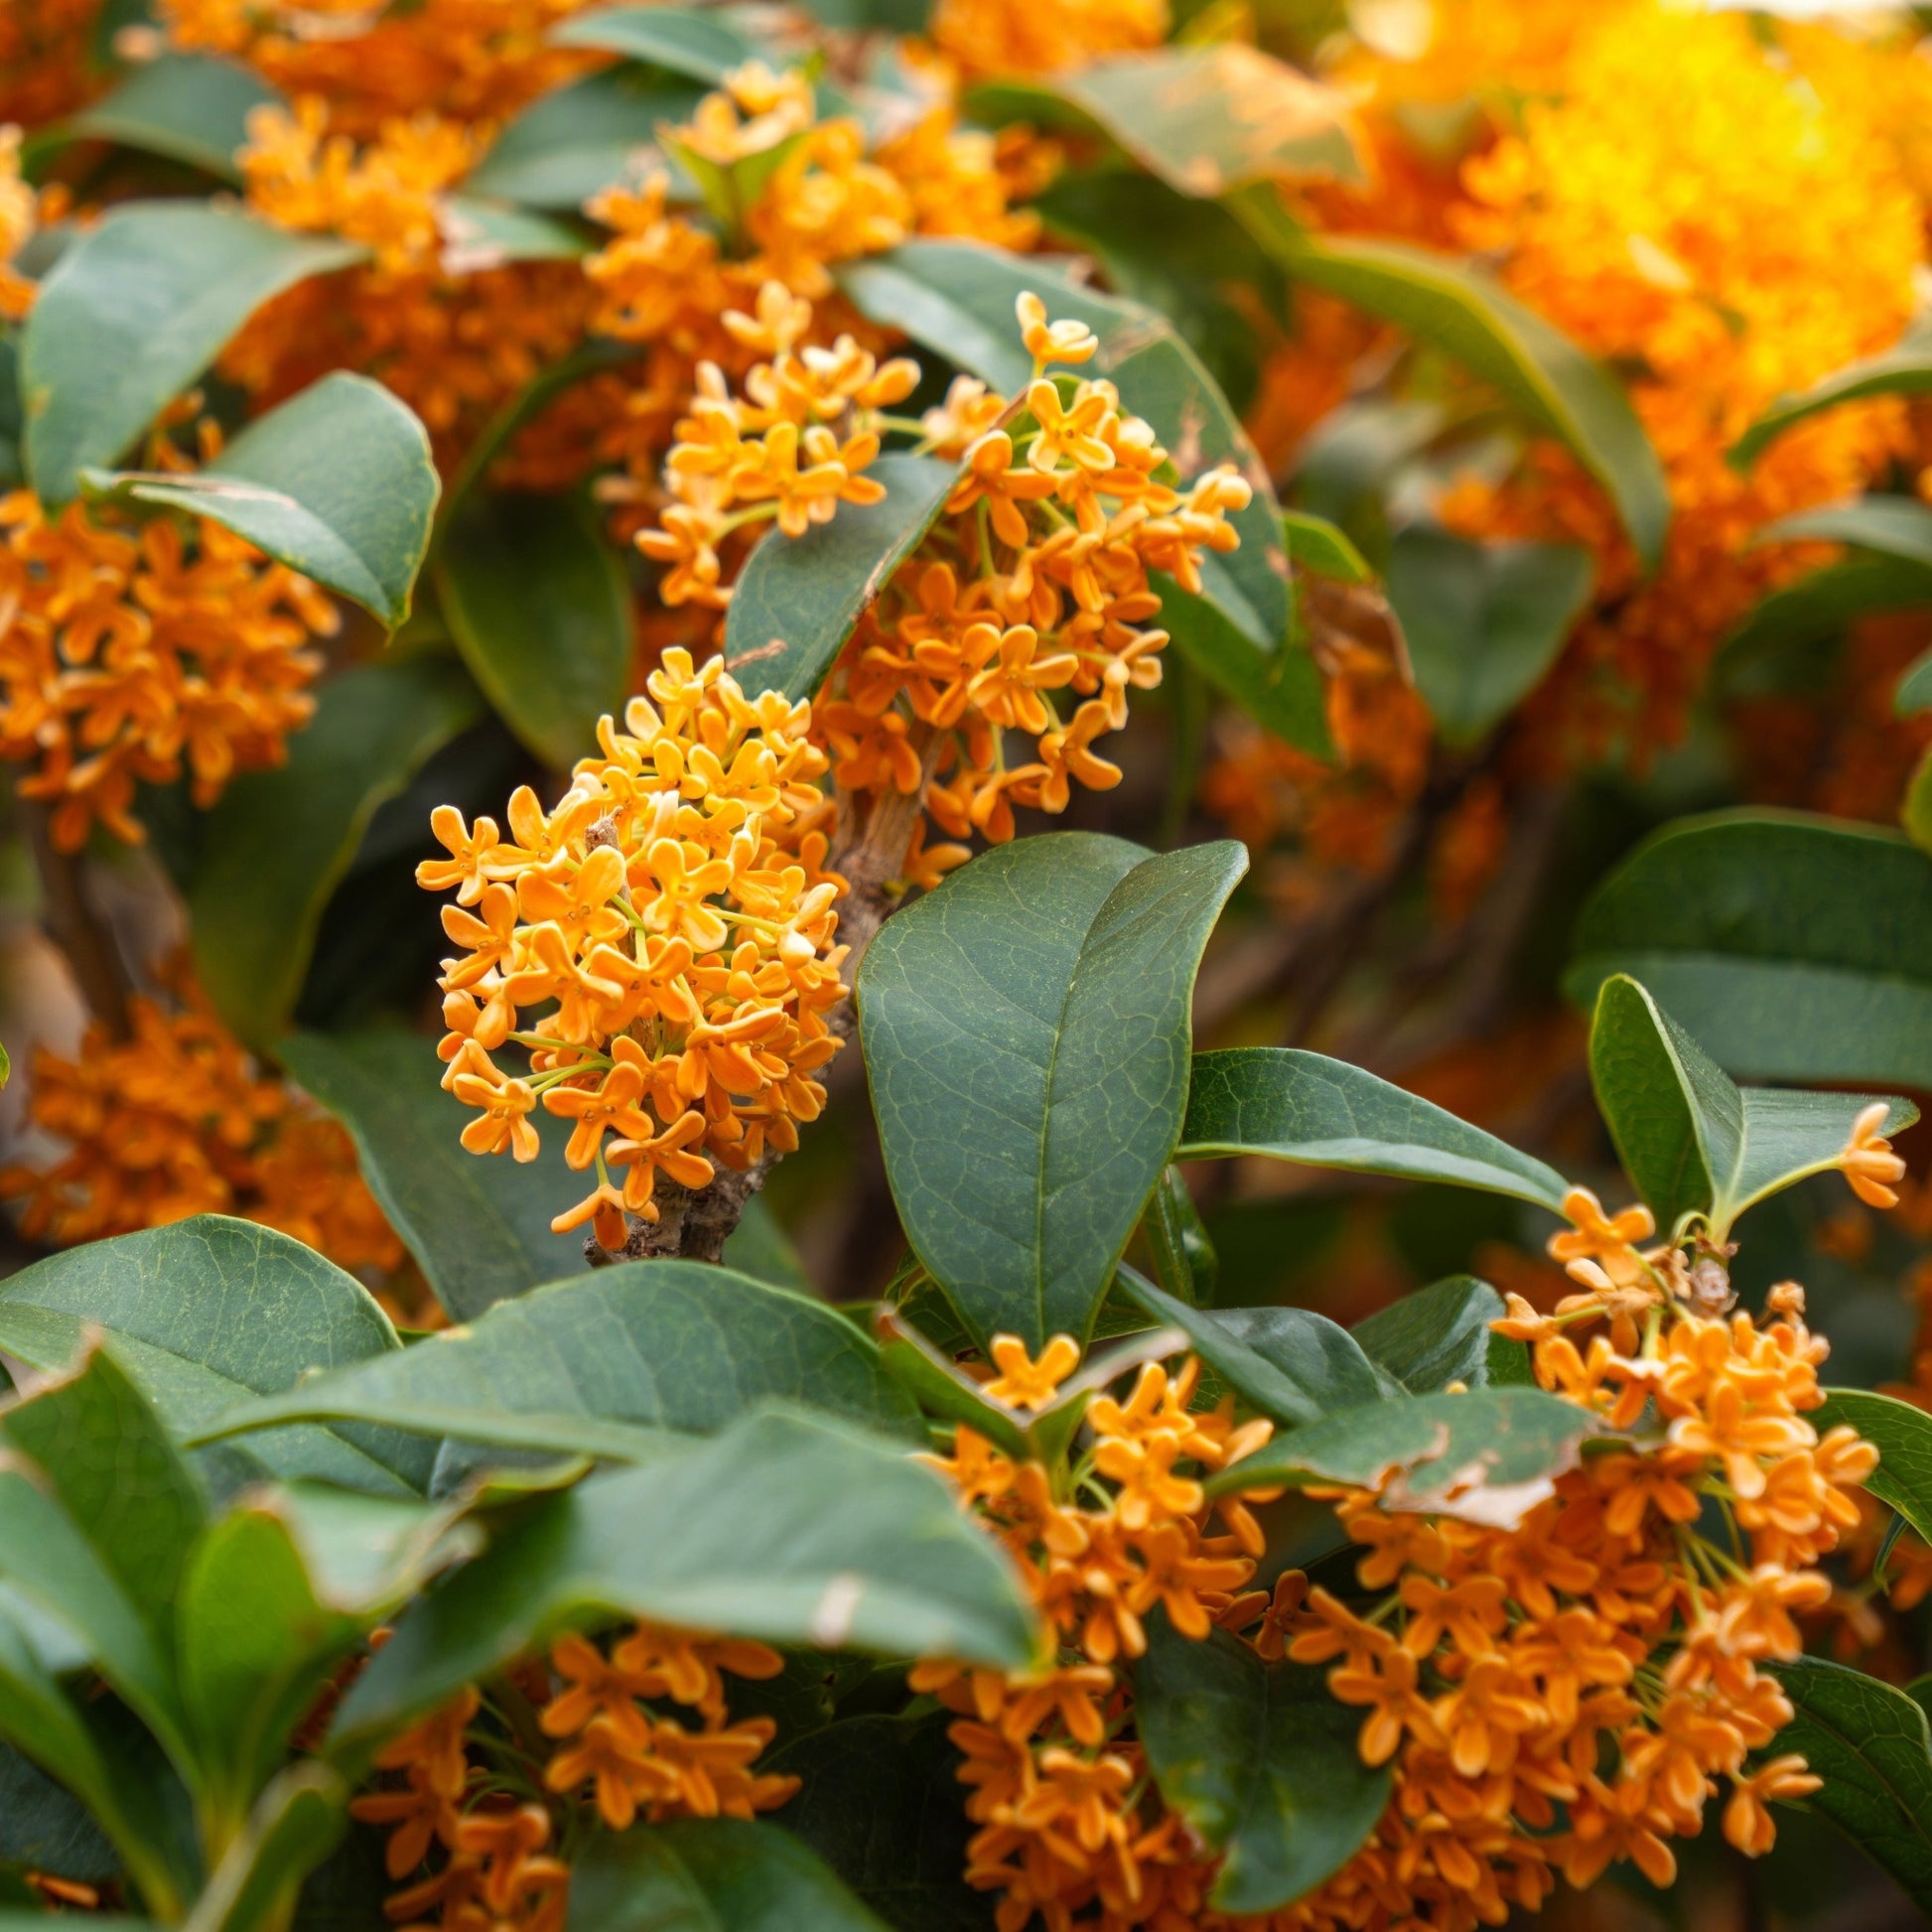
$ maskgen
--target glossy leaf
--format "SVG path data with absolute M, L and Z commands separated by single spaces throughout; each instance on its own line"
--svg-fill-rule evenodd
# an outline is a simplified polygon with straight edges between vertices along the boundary
M 1184 1180 L 1172 1166 L 1163 1172 L 1140 1227 L 1154 1263 L 1157 1282 L 1167 1294 L 1194 1306 L 1213 1306 L 1219 1266 L 1213 1244 Z
M 1198 1357 L 1226 1384 L 1275 1421 L 1293 1427 L 1378 1403 L 1403 1392 L 1400 1383 L 1381 1373 L 1349 1331 L 1312 1311 L 1290 1307 L 1233 1308 L 1214 1311 L 1193 1308 L 1163 1292 L 1131 1268 L 1120 1269 L 1120 1292 L 1156 1320 L 1183 1331 Z
M 568 1932 L 885 1932 L 884 1923 L 796 1839 L 764 1822 L 723 1818 L 635 1827 L 621 1834 L 599 1833 L 573 1862 Z
M 1303 1049 L 1252 1046 L 1196 1054 L 1178 1155 L 1184 1159 L 1254 1155 L 1301 1164 L 1442 1181 L 1508 1195 L 1559 1211 L 1567 1183 L 1556 1172 L 1437 1106 L 1347 1062 Z
M 1282 647 L 1289 630 L 1288 568 L 1276 501 L 1264 467 L 1227 403 L 1171 324 L 1155 312 L 1072 283 L 1041 263 L 970 242 L 921 240 L 843 267 L 838 278 L 845 293 L 871 320 L 901 331 L 920 345 L 1011 396 L 1026 386 L 1033 368 L 1015 320 L 1015 300 L 1025 290 L 1039 294 L 1053 317 L 1082 320 L 1100 339 L 1100 349 L 1079 373 L 1113 380 L 1127 408 L 1152 423 L 1183 483 L 1220 463 L 1231 463 L 1248 479 L 1255 493 L 1249 508 L 1229 518 L 1241 535 L 1241 548 L 1203 568 L 1210 595 L 1261 649 L 1271 653 Z
M 475 721 L 480 710 L 474 688 L 459 666 L 445 658 L 418 656 L 375 663 L 344 673 L 324 685 L 313 722 L 291 738 L 285 764 L 235 777 L 203 824 L 196 869 L 188 893 L 197 973 L 217 1011 L 245 1043 L 265 1048 L 281 1031 L 300 993 L 325 905 L 347 869 L 378 805 L 401 790 L 430 755 Z
M 1757 1088 L 1740 1089 L 1637 982 L 1619 974 L 1605 981 L 1598 995 L 1590 1038 L 1590 1066 L 1596 1097 L 1626 1171 L 1666 1231 L 1692 1212 L 1707 1214 L 1715 1239 L 1725 1240 L 1738 1215 L 1771 1193 L 1833 1167 L 1850 1139 L 1854 1120 L 1872 1097 Z M 1905 1100 L 1892 1100 L 1885 1131 L 1897 1132 L 1917 1118 L 1917 1108 Z
M 224 1429 L 257 1428 L 292 1421 L 358 1421 L 481 1442 L 531 1446 L 518 1420 L 613 1422 L 699 1434 L 714 1433 L 764 1400 L 784 1398 L 916 1438 L 921 1434 L 914 1405 L 880 1366 L 878 1348 L 851 1322 L 824 1304 L 750 1280 L 715 1265 L 664 1259 L 609 1267 L 499 1303 L 468 1325 L 435 1334 L 398 1354 L 372 1358 L 222 1418 Z M 564 1441 L 567 1432 L 535 1446 L 598 1452 L 596 1436 Z
M 1729 452 L 1729 460 L 1738 468 L 1748 468 L 1770 444 L 1792 427 L 1816 414 L 1850 403 L 1887 394 L 1908 395 L 1932 393 L 1932 340 L 1914 333 L 1887 351 L 1852 362 L 1802 391 L 1778 399 L 1750 427 Z
M 960 473 L 959 464 L 930 457 L 896 455 L 879 458 L 866 473 L 886 487 L 886 498 L 873 505 L 841 505 L 832 521 L 793 539 L 772 526 L 752 551 L 735 586 L 726 621 L 725 648 L 729 669 L 749 693 L 775 689 L 794 699 L 815 694 L 861 614 L 873 604 L 936 520 Z
M 1721 673 L 1734 682 L 1752 663 L 1840 634 L 1860 619 L 1894 611 L 1932 606 L 1932 570 L 1912 559 L 1889 555 L 1864 555 L 1808 574 L 1761 599 L 1725 641 L 1719 663 Z
M 1623 391 L 1610 374 L 1560 332 L 1485 274 L 1459 260 L 1406 243 L 1311 234 L 1300 228 L 1271 192 L 1254 188 L 1234 197 L 1228 205 L 1295 277 L 1398 326 L 1485 380 L 1533 425 L 1560 440 L 1607 491 L 1641 559 L 1653 570 L 1662 556 L 1671 503 L 1660 463 Z
M 499 716 L 536 756 L 560 771 L 595 749 L 599 717 L 622 711 L 633 647 L 630 603 L 622 563 L 594 508 L 578 495 L 478 494 L 455 513 L 432 568 L 440 609 L 470 669 Z
M 1393 1780 L 1388 1768 L 1364 1765 L 1356 1742 L 1362 1717 L 1330 1696 L 1322 1667 L 1267 1662 L 1221 1629 L 1200 1641 L 1177 1633 L 1161 1613 L 1149 1619 L 1147 1653 L 1133 1668 L 1137 1730 L 1162 1795 L 1198 1840 L 1223 1856 L 1210 1892 L 1211 1904 L 1228 1913 L 1267 1913 L 1293 1903 L 1337 1871 L 1367 1840 L 1387 1805 Z
M 66 126 L 73 136 L 104 140 L 185 163 L 234 184 L 242 179 L 234 156 L 247 138 L 247 116 L 259 106 L 278 104 L 282 98 L 246 66 L 210 56 L 175 54 L 128 68 L 116 85 L 73 115 Z
M 1932 1542 L 1932 1416 L 1908 1402 L 1867 1390 L 1828 1389 L 1824 1406 L 1806 1418 L 1821 1435 L 1838 1425 L 1849 1425 L 1879 1449 L 1880 1463 L 1862 1486 L 1896 1510 L 1921 1537 Z
M 1492 1387 L 1461 1394 L 1412 1396 L 1337 1414 L 1284 1434 L 1211 1484 L 1217 1494 L 1311 1480 L 1377 1488 L 1389 1509 L 1441 1513 L 1503 1528 L 1513 1527 L 1551 1492 L 1555 1476 L 1576 1465 L 1584 1439 L 1607 1433 L 1598 1417 L 1540 1388 Z
M 1590 553 L 1573 545 L 1529 543 L 1475 544 L 1442 530 L 1418 527 L 1401 531 L 1394 540 L 1386 578 L 1388 596 L 1402 626 L 1418 687 L 1446 744 L 1464 748 L 1480 742 L 1543 680 L 1588 600 L 1595 572 Z
M 551 1131 L 535 1163 L 472 1156 L 458 1140 L 474 1113 L 439 1084 L 444 1068 L 426 1037 L 393 1028 L 343 1035 L 294 1034 L 279 1043 L 278 1053 L 294 1077 L 345 1124 L 354 1139 L 363 1176 L 453 1319 L 470 1320 L 502 1299 L 583 1268 L 582 1238 L 551 1233 L 550 1220 L 583 1191 L 583 1181 L 564 1163 L 564 1136 Z
M 1364 585 L 1372 581 L 1373 574 L 1356 545 L 1338 525 L 1318 515 L 1293 509 L 1284 511 L 1284 531 L 1291 562 L 1313 573 L 1332 577 L 1350 585 Z
M 607 51 L 717 87 L 728 71 L 759 56 L 759 46 L 715 13 L 657 5 L 598 9 L 564 21 L 548 36 L 553 44 Z
M 1917 563 L 1932 569 L 1932 509 L 1910 496 L 1872 494 L 1848 501 L 1799 511 L 1773 521 L 1757 532 L 1756 541 L 1759 545 L 1790 541 L 1814 541 L 1839 543 Z
M 688 121 L 704 89 L 627 67 L 619 67 L 542 95 L 510 121 L 464 185 L 474 195 L 498 198 L 533 207 L 575 211 L 600 191 L 621 181 L 639 179 L 655 156 L 658 127 Z
M 241 535 L 263 552 L 359 605 L 392 629 L 408 616 L 414 583 L 426 551 L 439 484 L 427 434 L 414 414 L 382 385 L 364 376 L 338 371 L 244 428 L 216 459 L 192 476 L 89 471 L 83 481 L 90 494 L 118 495 L 211 520 Z
M 116 1355 L 179 1440 L 243 1401 L 288 1390 L 306 1372 L 400 1348 L 393 1328 L 361 1285 L 303 1245 L 275 1231 L 223 1217 L 206 1216 L 60 1252 L 0 1282 L 0 1348 L 37 1369 L 60 1374 L 72 1364 L 91 1328 L 106 1330 Z M 254 1437 L 248 1447 L 256 1468 L 287 1476 L 311 1474 L 356 1487 L 404 1493 L 427 1482 L 430 1459 L 421 1444 L 383 1434 L 298 1429 Z
M 857 989 L 862 1034 L 889 1178 L 910 1244 L 982 1337 L 1009 1329 L 1036 1346 L 1058 1329 L 1085 1336 L 1122 1248 L 1175 1146 L 1185 1100 L 1192 987 L 1201 951 L 1220 908 L 1245 868 L 1245 853 L 1229 842 L 1154 856 L 1118 839 L 1074 833 L 1037 836 L 987 852 L 887 923 L 866 954 Z
M 110 467 L 132 447 L 161 409 L 196 380 L 254 310 L 292 284 L 357 260 L 360 250 L 341 242 L 294 234 L 241 212 L 197 202 L 125 204 L 76 238 L 42 284 L 22 340 L 21 378 L 27 417 L 26 458 L 35 488 L 46 502 L 59 503 L 75 494 L 84 466 Z
M 21 1866 L 70 1880 L 98 1885 L 118 1875 L 121 1862 L 80 1800 L 41 1771 L 32 1760 L 11 1745 L 0 1744 L 0 1866 Z
M 1773 1752 L 1800 1751 L 1824 1785 L 1805 1802 L 1830 1820 L 1890 1874 L 1921 1908 L 1932 1912 L 1932 1738 L 1924 1709 L 1904 1692 L 1846 1666 L 1807 1656 L 1792 1662 L 1766 1666 L 1796 1706 L 1796 1720 L 1776 1735 Z
M 1475 1389 L 1490 1383 L 1490 1346 L 1501 1338 L 1491 1334 L 1490 1323 L 1505 1314 L 1504 1300 L 1490 1284 L 1464 1274 L 1416 1290 L 1347 1330 L 1370 1359 L 1414 1394 L 1438 1393 L 1454 1381 Z
M 1793 813 L 1741 811 L 1677 821 L 1642 843 L 1601 883 L 1578 921 L 1577 956 L 1564 982 L 1572 1000 L 1592 1003 L 1604 978 L 1627 972 L 1733 1077 L 1932 1087 L 1932 863 L 1899 833 Z
M 499 1532 L 489 1550 L 416 1604 L 345 1700 L 331 1740 L 335 1754 L 356 1763 L 401 1724 L 562 1628 L 636 1615 L 726 1634 L 897 1655 L 942 1654 L 1003 1668 L 1023 1668 L 1034 1655 L 1033 1612 L 1009 1562 L 967 1517 L 939 1476 L 906 1457 L 902 1444 L 790 1412 L 761 1413 L 652 1467 L 603 1475 L 534 1505 Z
M 1173 649 L 1218 690 L 1272 735 L 1319 759 L 1333 758 L 1333 747 L 1327 723 L 1324 680 L 1311 653 L 1294 643 L 1265 652 L 1219 603 L 1182 591 L 1164 575 L 1156 574 L 1162 600 L 1161 624 L 1170 631 Z

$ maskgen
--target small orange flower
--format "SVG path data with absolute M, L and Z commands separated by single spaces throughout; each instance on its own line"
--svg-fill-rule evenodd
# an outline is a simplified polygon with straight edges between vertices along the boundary
M 989 1348 L 1000 1373 L 983 1385 L 983 1393 L 993 1400 L 1018 1409 L 1038 1409 L 1047 1406 L 1055 1397 L 1059 1385 L 1080 1364 L 1080 1345 L 1069 1335 L 1059 1334 L 1049 1338 L 1035 1361 L 1020 1338 L 1006 1333 L 992 1337 Z

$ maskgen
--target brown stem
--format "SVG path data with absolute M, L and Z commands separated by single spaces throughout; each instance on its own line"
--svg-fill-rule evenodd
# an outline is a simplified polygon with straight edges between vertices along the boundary
M 116 1039 L 127 1038 L 130 1029 L 128 1006 L 131 982 L 110 931 L 87 896 L 84 863 L 78 854 L 60 851 L 52 836 L 52 813 L 42 802 L 16 800 L 32 849 L 42 889 L 42 925 L 66 958 L 80 994 L 94 1019 Z

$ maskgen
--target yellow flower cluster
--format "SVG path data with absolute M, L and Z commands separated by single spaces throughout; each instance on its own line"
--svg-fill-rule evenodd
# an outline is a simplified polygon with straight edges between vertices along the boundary
M 129 843 L 145 837 L 131 810 L 137 780 L 168 784 L 188 770 L 196 804 L 211 805 L 235 770 L 275 765 L 285 757 L 285 736 L 307 723 L 315 706 L 308 689 L 320 666 L 310 642 L 335 631 L 340 620 L 333 603 L 311 583 L 216 524 L 160 517 L 125 527 L 77 501 L 52 519 L 31 491 L 0 496 L 0 757 L 38 764 L 18 785 L 22 796 L 52 801 L 54 841 L 64 850 L 77 850 L 95 821 Z M 158 438 L 153 460 L 172 469 L 191 468 Z
M 723 1674 L 766 1680 L 783 1668 L 778 1653 L 753 1641 L 719 1640 L 640 1621 L 606 1650 L 583 1636 L 566 1635 L 553 1646 L 548 1661 L 524 1660 L 507 1673 L 515 1691 L 532 1705 L 544 1738 L 560 1740 L 546 1761 L 529 1757 L 514 1727 L 501 1725 L 473 1687 L 380 1750 L 375 1767 L 397 1780 L 350 1801 L 355 1818 L 390 1830 L 385 1862 L 391 1880 L 408 1880 L 385 1904 L 389 1920 L 429 1932 L 563 1932 L 571 1869 L 557 1852 L 576 1835 L 576 1795 L 588 1784 L 598 1813 L 612 1831 L 677 1818 L 750 1817 L 786 1802 L 799 1780 L 750 1769 L 776 1727 L 768 1717 L 730 1722 Z
M 460 954 L 445 964 L 445 1086 L 480 1113 L 462 1135 L 471 1152 L 536 1157 L 536 1106 L 573 1123 L 566 1159 L 597 1175 L 595 1190 L 553 1224 L 562 1232 L 590 1220 L 607 1250 L 622 1245 L 630 1213 L 658 1220 L 657 1175 L 692 1189 L 712 1180 L 715 1163 L 746 1170 L 767 1150 L 795 1149 L 797 1124 L 817 1117 L 825 1092 L 813 1075 L 841 1046 L 826 1018 L 843 997 L 835 902 L 844 882 L 824 872 L 828 802 L 816 785 L 827 760 L 809 742 L 811 707 L 768 692 L 752 701 L 714 658 L 701 667 L 674 648 L 625 712 L 624 729 L 603 720 L 599 755 L 578 763 L 570 788 L 547 815 L 527 786 L 510 799 L 508 843 L 487 817 L 467 828 L 453 807 L 439 807 L 431 822 L 452 856 L 418 868 L 425 890 L 459 892 L 442 919 Z M 508 1041 L 531 1049 L 530 1076 L 505 1075 L 490 1054 Z M 520 1026 L 522 1009 L 549 1010 Z
M 0 125 L 0 323 L 19 322 L 27 316 L 34 298 L 35 284 L 13 266 L 16 258 L 42 221 L 38 196 L 21 175 L 21 129 L 15 125 Z
M 68 1152 L 46 1169 L 17 1167 L 0 1173 L 0 1196 L 26 1196 L 22 1232 L 61 1247 L 164 1225 L 201 1213 L 231 1214 L 277 1228 L 347 1269 L 393 1269 L 402 1259 L 402 1247 L 364 1184 L 347 1135 L 334 1119 L 276 1079 L 262 1076 L 182 969 L 176 969 L 174 1006 L 139 996 L 129 1002 L 130 1037 L 118 1041 L 96 1024 L 71 1058 L 44 1048 L 33 1059 L 30 1117 L 34 1126 L 66 1143 Z
M 939 0 L 929 29 L 936 44 L 967 75 L 1046 73 L 1076 68 L 1093 59 L 1157 47 L 1167 36 L 1170 16 L 1168 0 Z
M 27 0 L 0 10 L 0 124 L 18 122 L 31 127 L 46 123 L 81 104 L 101 84 L 90 56 L 101 0 Z

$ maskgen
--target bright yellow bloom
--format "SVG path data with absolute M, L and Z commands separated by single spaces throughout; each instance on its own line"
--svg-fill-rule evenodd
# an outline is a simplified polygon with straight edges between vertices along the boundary
M 1888 1103 L 1877 1100 L 1861 1111 L 1838 1163 L 1855 1194 L 1868 1206 L 1882 1209 L 1897 1206 L 1899 1197 L 1893 1184 L 1905 1176 L 1906 1163 L 1892 1152 L 1882 1130 L 1889 1111 Z

